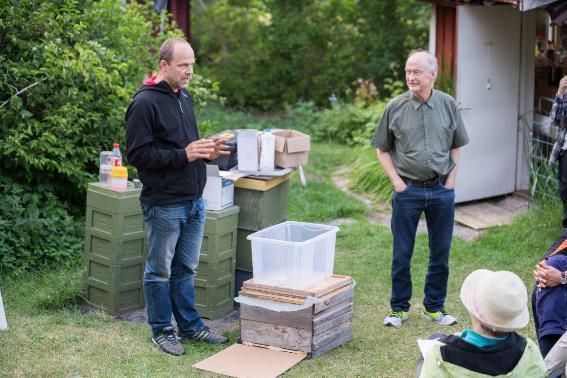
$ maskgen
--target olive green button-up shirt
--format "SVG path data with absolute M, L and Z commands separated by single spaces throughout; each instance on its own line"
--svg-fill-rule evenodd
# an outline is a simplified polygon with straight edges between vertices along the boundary
M 450 156 L 450 150 L 464 146 L 469 142 L 468 136 L 456 102 L 452 97 L 440 91 L 434 89 L 431 96 L 423 103 L 409 91 L 396 97 L 389 102 L 386 107 L 373 138 L 371 144 L 382 151 L 390 153 L 395 168 L 398 174 L 415 180 L 428 180 L 448 174 L 454 166 Z

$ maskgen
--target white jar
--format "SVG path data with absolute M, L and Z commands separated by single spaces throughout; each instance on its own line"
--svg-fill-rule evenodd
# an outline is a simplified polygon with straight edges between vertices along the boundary
M 127 190 L 127 183 L 128 173 L 126 167 L 118 166 L 114 166 L 111 173 L 110 189 L 119 192 L 123 192 Z
M 275 167 L 274 161 L 275 157 L 275 136 L 272 134 L 270 129 L 265 129 L 261 137 L 260 167 L 260 171 L 274 171 Z

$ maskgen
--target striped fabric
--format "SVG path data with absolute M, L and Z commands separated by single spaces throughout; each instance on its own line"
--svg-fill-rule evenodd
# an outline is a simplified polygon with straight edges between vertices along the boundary
M 560 97 L 556 96 L 554 101 L 550 115 L 551 120 L 552 124 L 559 127 L 559 132 L 556 140 L 553 146 L 551 154 L 549 160 L 549 165 L 551 165 L 556 161 L 560 154 L 564 144 L 567 131 L 567 92 Z

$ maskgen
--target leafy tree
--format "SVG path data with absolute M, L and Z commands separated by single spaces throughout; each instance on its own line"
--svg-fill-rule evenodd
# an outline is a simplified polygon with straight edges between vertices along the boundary
M 158 34 L 159 17 L 149 6 L 133 2 L 126 4 L 120 0 L 81 1 L 75 0 L 3 0 L 0 9 L 0 145 L 0 232 L 5 238 L 0 238 L 0 268 L 33 269 L 74 256 L 81 245 L 81 231 L 68 224 L 74 220 L 68 214 L 82 215 L 87 182 L 97 181 L 99 151 L 111 148 L 113 142 L 124 142 L 124 114 L 127 106 L 144 77 L 157 67 L 156 49 L 166 37 L 182 35 L 168 24 L 164 34 Z M 197 102 L 215 98 L 213 83 L 197 75 L 191 87 Z
M 194 2 L 194 34 L 197 52 L 206 72 L 221 82 L 221 90 L 231 104 L 268 108 L 281 107 L 301 101 L 313 101 L 320 105 L 327 104 L 331 93 L 350 100 L 359 78 L 373 81 L 381 96 L 390 96 L 393 83 L 403 78 L 403 65 L 409 50 L 426 47 L 429 12 L 429 5 L 415 0 L 374 1 L 370 0 L 216 0 Z
M 109 149 L 114 141 L 124 142 L 124 114 L 129 101 L 144 77 L 157 67 L 155 50 L 165 38 L 180 34 L 170 25 L 162 36 L 153 34 L 154 26 L 159 24 L 158 15 L 148 7 L 134 2 L 126 6 L 119 0 L 84 1 L 72 0 L 47 1 L 22 0 L 0 7 L 0 65 L 5 68 L 0 72 L 0 106 L 0 137 L 3 142 L 0 157 L 0 164 L 7 174 L 29 184 L 41 182 L 58 182 L 55 190 L 61 198 L 81 203 L 84 197 L 84 187 L 95 179 L 99 151 Z M 196 76 L 194 88 L 199 101 L 210 97 L 206 86 L 212 83 Z

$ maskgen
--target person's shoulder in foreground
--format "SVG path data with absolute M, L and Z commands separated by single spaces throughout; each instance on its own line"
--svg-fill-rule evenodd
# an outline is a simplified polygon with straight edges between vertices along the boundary
M 471 273 L 463 283 L 460 294 L 461 300 L 469 315 L 472 327 L 460 333 L 440 338 L 436 344 L 425 354 L 423 367 L 418 377 L 474 377 L 493 376 L 520 377 L 545 377 L 545 368 L 542 357 L 535 343 L 529 339 L 519 335 L 515 331 L 525 327 L 529 322 L 528 299 L 527 290 L 522 280 L 516 274 L 506 271 L 494 271 L 480 269 Z

